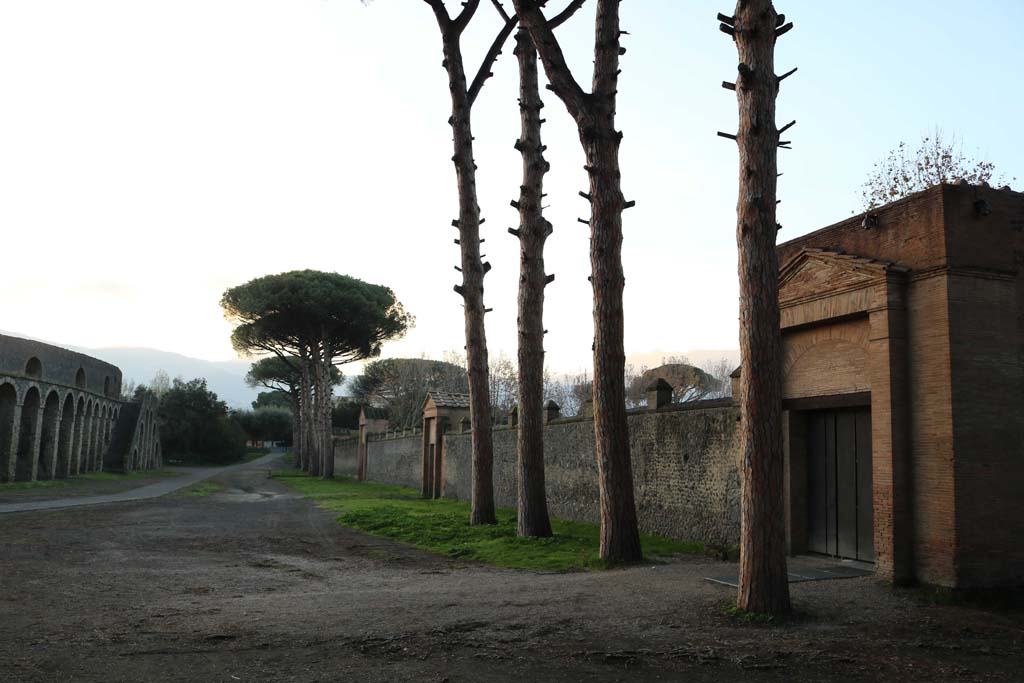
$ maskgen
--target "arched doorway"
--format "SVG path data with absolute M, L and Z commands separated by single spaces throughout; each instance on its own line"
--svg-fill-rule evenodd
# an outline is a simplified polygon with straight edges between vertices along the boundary
M 18 445 L 16 458 L 15 479 L 19 481 L 29 481 L 33 479 L 34 462 L 36 455 L 35 449 L 39 415 L 40 395 L 37 387 L 31 387 L 27 392 L 23 403 Z
M 783 331 L 783 385 L 787 441 L 790 551 L 795 553 L 810 552 L 869 562 L 875 561 L 872 452 L 871 377 L 868 352 L 871 329 L 867 316 L 859 316 L 824 325 L 806 326 Z
M 75 417 L 74 411 L 75 407 L 74 397 L 69 392 L 65 399 L 61 413 L 57 450 L 57 463 L 55 475 L 59 478 L 67 477 L 71 472 L 71 456 L 73 452 L 73 441 Z
M 51 391 L 47 396 L 45 403 L 41 428 L 40 451 L 40 456 L 38 461 L 36 479 L 52 479 L 54 474 L 58 437 L 59 433 L 60 403 L 59 394 L 55 391 Z
M 17 392 L 13 385 L 6 383 L 0 386 L 0 481 L 6 481 L 10 475 L 10 460 L 12 453 L 12 443 L 14 436 L 14 422 L 17 400 Z

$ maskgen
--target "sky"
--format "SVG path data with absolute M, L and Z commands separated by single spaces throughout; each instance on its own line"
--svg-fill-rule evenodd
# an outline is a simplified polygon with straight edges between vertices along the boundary
M 211 360 L 235 357 L 218 301 L 224 289 L 265 274 L 307 268 L 339 272 L 391 287 L 418 324 L 403 340 L 385 346 L 385 356 L 439 356 L 464 344 L 452 219 L 457 213 L 447 91 L 439 33 L 428 5 L 414 0 L 122 0 L 0 0 L 0 328 L 84 347 L 145 346 Z M 1024 3 L 1019 0 L 856 2 L 790 1 L 775 4 L 797 26 L 777 44 L 776 71 L 800 70 L 783 84 L 777 105 L 779 126 L 795 118 L 792 150 L 780 150 L 780 241 L 835 223 L 860 210 L 859 188 L 874 164 L 901 141 L 913 142 L 938 127 L 1024 187 L 1024 96 L 1019 69 Z M 621 5 L 624 46 L 618 108 L 624 193 L 638 204 L 625 215 L 626 353 L 738 347 L 735 220 L 738 163 L 735 145 L 714 133 L 736 129 L 736 100 L 719 83 L 736 78 L 736 49 L 714 20 L 728 1 L 629 0 Z M 555 369 L 574 370 L 589 365 L 592 331 L 587 228 L 575 219 L 586 215 L 584 162 L 574 125 L 553 93 L 545 93 L 548 217 L 555 227 L 545 257 L 556 280 L 546 291 L 547 363 Z M 521 161 L 513 146 L 519 130 L 515 65 L 509 44 L 473 112 L 485 254 L 494 267 L 487 279 L 487 335 L 492 353 L 515 354 L 518 242 L 505 231 L 518 219 L 508 202 L 519 193 Z M 557 33 L 579 82 L 590 83 L 594 0 Z M 463 39 L 468 71 L 473 71 L 500 25 L 486 1 Z

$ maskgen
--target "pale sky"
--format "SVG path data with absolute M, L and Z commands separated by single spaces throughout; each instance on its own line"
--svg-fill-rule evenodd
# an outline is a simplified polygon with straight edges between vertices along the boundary
M 264 274 L 306 268 L 336 271 L 392 287 L 419 324 L 404 340 L 385 347 L 385 355 L 437 355 L 464 344 L 451 219 L 457 214 L 447 91 L 438 32 L 428 5 L 416 0 L 223 0 L 0 0 L 0 328 L 76 346 L 146 346 L 213 360 L 234 357 L 217 300 L 225 288 Z M 1021 75 L 1022 0 L 861 2 L 792 1 L 775 3 L 797 26 L 777 46 L 777 71 L 800 68 L 782 87 L 778 105 L 779 125 L 796 118 L 792 151 L 780 151 L 780 239 L 788 239 L 843 219 L 860 208 L 858 188 L 874 163 L 901 140 L 913 141 L 938 126 L 1024 186 L 1024 90 Z M 737 53 L 714 19 L 729 1 L 630 0 L 621 4 L 626 39 L 619 107 L 624 191 L 638 206 L 625 214 L 626 352 L 737 347 L 734 222 L 737 166 L 736 146 L 714 134 L 736 128 L 736 98 L 718 84 L 734 79 Z M 487 280 L 488 336 L 492 352 L 515 353 L 518 244 L 505 230 L 514 223 L 520 171 L 515 63 L 509 45 L 477 102 L 474 117 L 486 253 L 494 268 Z M 575 218 L 585 215 L 583 159 L 574 127 L 556 96 L 546 93 L 549 213 L 556 230 L 548 242 L 548 270 L 558 277 L 547 291 L 548 365 L 572 370 L 588 365 L 592 333 L 587 231 Z M 590 82 L 594 0 L 558 33 L 581 82 Z M 467 68 L 472 72 L 500 24 L 485 2 L 466 37 Z

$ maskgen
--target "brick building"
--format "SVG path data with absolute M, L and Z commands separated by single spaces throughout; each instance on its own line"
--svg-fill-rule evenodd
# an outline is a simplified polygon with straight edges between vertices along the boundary
M 941 185 L 778 246 L 784 361 L 788 535 L 792 553 L 814 551 L 875 562 L 879 576 L 966 588 L 1024 584 L 1024 367 L 1024 276 L 1024 194 L 983 186 Z

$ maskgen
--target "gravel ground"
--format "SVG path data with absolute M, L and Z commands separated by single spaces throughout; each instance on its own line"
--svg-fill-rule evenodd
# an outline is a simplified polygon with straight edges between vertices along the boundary
M 117 493 L 168 480 L 175 477 L 163 476 L 116 480 L 94 480 L 71 478 L 63 480 L 64 486 L 17 489 L 9 489 L 0 484 L 0 504 L 18 503 L 22 502 L 48 500 L 57 498 L 84 497 Z M 178 476 L 183 476 L 192 470 L 181 469 Z
M 801 617 L 780 625 L 744 624 L 722 613 L 734 592 L 701 580 L 706 575 L 728 573 L 735 565 L 704 558 L 683 558 L 667 564 L 601 572 L 561 574 L 503 570 L 459 563 L 342 528 L 327 514 L 267 477 L 266 469 L 242 467 L 216 477 L 227 490 L 202 498 L 171 496 L 149 501 L 0 517 L 0 681 L 328 681 L 685 680 L 774 681 L 881 680 L 904 681 L 1021 680 L 1024 676 L 1024 613 L 927 604 L 913 591 L 896 591 L 872 578 L 793 584 L 793 597 Z

